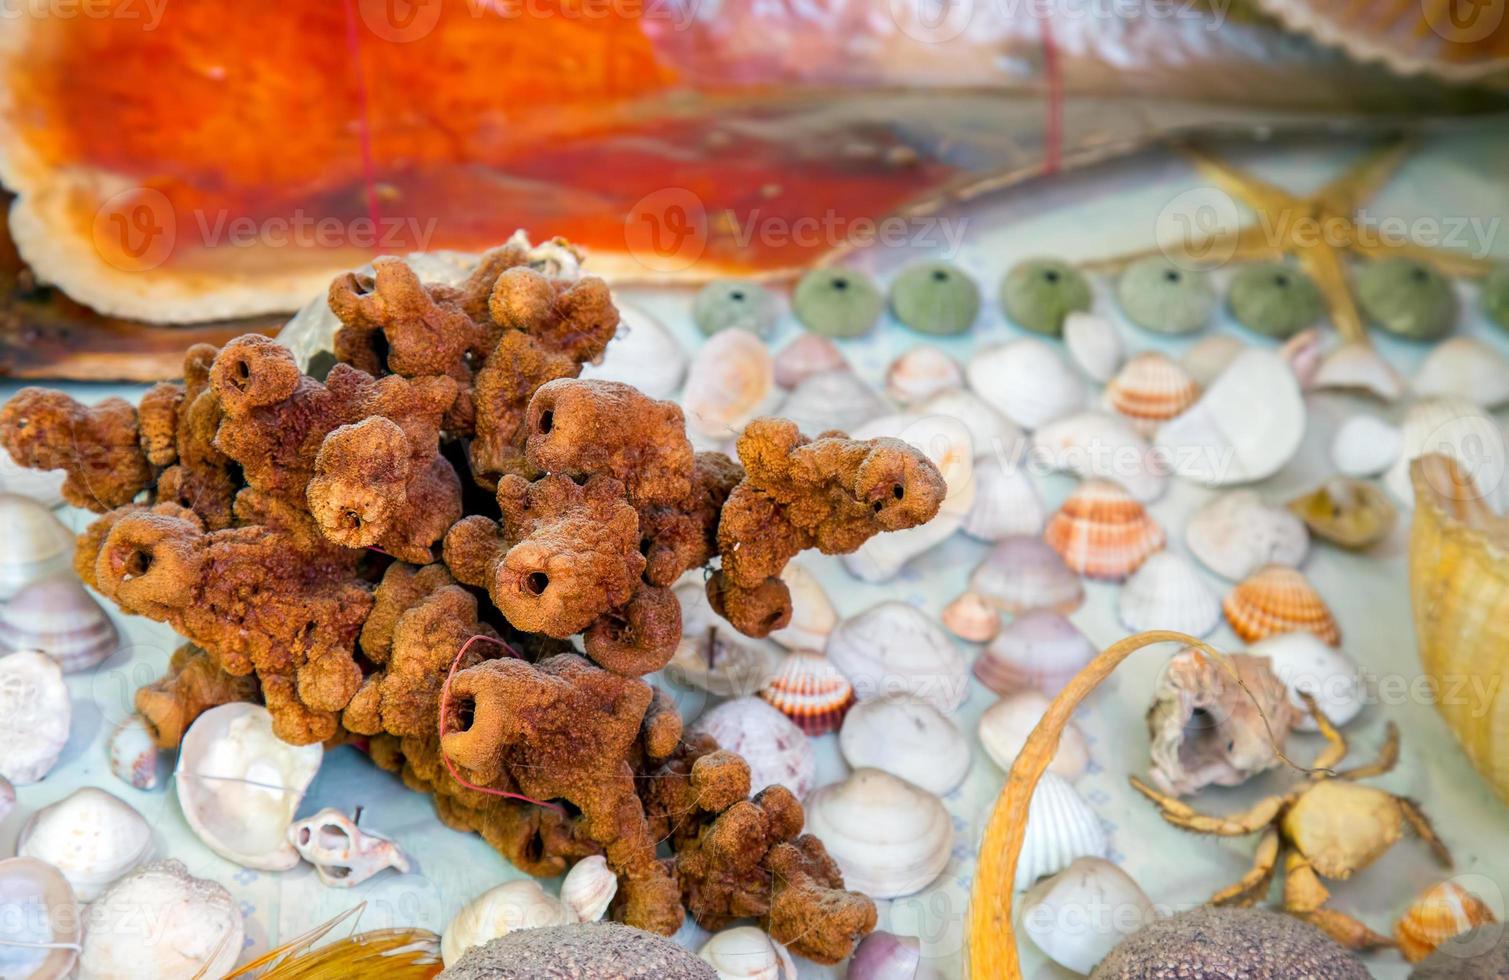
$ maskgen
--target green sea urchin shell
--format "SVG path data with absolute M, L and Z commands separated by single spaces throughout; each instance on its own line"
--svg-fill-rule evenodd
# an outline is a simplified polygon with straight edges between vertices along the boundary
M 980 305 L 980 292 L 975 282 L 958 266 L 946 262 L 934 261 L 915 264 L 902 270 L 891 283 L 889 303 L 893 315 L 906 326 L 921 333 L 940 335 L 958 334 L 968 330 L 977 316 Z
M 1138 326 L 1160 333 L 1183 334 L 1198 330 L 1208 322 L 1214 310 L 1217 299 L 1206 272 L 1180 267 L 1162 256 L 1150 256 L 1134 263 L 1124 271 L 1117 285 L 1117 300 L 1125 316 Z
M 878 321 L 884 308 L 884 299 L 879 289 L 869 276 L 857 270 L 838 268 L 824 268 L 808 271 L 798 283 L 793 294 L 793 310 L 799 321 L 811 331 L 823 336 L 842 338 L 858 337 L 870 331 Z
M 1003 279 L 1000 292 L 1000 301 L 1004 314 L 1018 326 L 1037 333 L 1057 336 L 1061 334 L 1064 321 L 1069 313 L 1089 310 L 1093 299 L 1089 283 L 1080 271 L 1063 261 L 1049 258 L 1029 259 L 1014 266 Z
M 1420 340 L 1436 339 L 1450 332 L 1457 318 L 1457 300 L 1452 284 L 1432 266 L 1411 258 L 1396 256 L 1364 264 L 1356 273 L 1356 289 L 1360 305 L 1369 320 L 1387 332 L 1409 339 Z
M 1090 974 L 1090 980 L 1148 980 L 1167 977 L 1183 980 L 1226 980 L 1240 976 L 1249 980 L 1369 980 L 1370 975 L 1362 962 L 1317 928 L 1292 916 L 1255 908 L 1217 908 L 1202 906 L 1150 923 L 1121 942 Z
M 1262 335 L 1284 339 L 1316 323 L 1325 312 L 1324 298 L 1312 279 L 1297 269 L 1280 263 L 1257 263 L 1244 266 L 1233 278 L 1228 296 L 1228 306 L 1233 317 L 1246 328 Z
M 694 322 L 704 335 L 710 336 L 723 330 L 733 328 L 746 330 L 764 339 L 769 338 L 779 317 L 779 302 L 770 290 L 754 282 L 735 279 L 721 279 L 709 282 L 700 290 L 694 300 L 692 312 Z
M 1484 314 L 1493 322 L 1509 331 L 1509 264 L 1501 264 L 1492 270 L 1483 283 L 1481 293 L 1481 304 Z

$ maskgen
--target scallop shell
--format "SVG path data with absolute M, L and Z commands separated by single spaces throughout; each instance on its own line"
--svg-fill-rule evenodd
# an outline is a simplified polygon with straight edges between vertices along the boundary
M 161 772 L 161 751 L 141 715 L 133 714 L 115 730 L 110 739 L 108 749 L 110 767 L 113 773 L 124 782 L 140 790 L 151 790 L 159 784 Z
M 926 415 L 939 415 L 955 420 L 964 426 L 971 438 L 976 459 L 988 457 L 1001 461 L 1016 462 L 1026 447 L 1027 440 L 1018 426 L 967 388 L 955 388 L 939 392 L 914 408 L 915 412 Z
M 561 901 L 545 892 L 539 883 L 532 878 L 505 882 L 472 899 L 458 911 L 443 931 L 440 945 L 442 960 L 446 967 L 453 967 L 467 950 L 517 930 L 564 925 L 571 923 L 572 914 Z M 725 331 L 716 336 L 743 331 Z
M 303 860 L 314 866 L 322 883 L 329 887 L 349 889 L 390 868 L 406 874 L 410 869 L 410 859 L 393 841 L 384 836 L 358 827 L 356 821 L 334 807 L 327 807 L 311 816 L 289 825 L 287 839 Z
M 1298 731 L 1316 732 L 1320 728 L 1299 695 L 1301 691 L 1311 694 L 1326 717 L 1336 726 L 1343 726 L 1355 719 L 1364 706 L 1366 695 L 1365 683 L 1356 665 L 1343 653 L 1306 630 L 1273 635 L 1251 644 L 1247 651 L 1253 656 L 1267 657 L 1272 671 L 1290 691 L 1290 702 L 1301 716 L 1294 727 Z
M 966 591 L 946 606 L 941 615 L 941 619 L 945 627 L 956 636 L 969 642 L 987 643 L 1000 633 L 1002 625 L 1002 618 L 999 609 L 979 593 Z
M 1395 924 L 1394 933 L 1401 953 L 1408 962 L 1416 963 L 1426 958 L 1440 945 L 1478 926 L 1496 922 L 1496 917 L 1485 902 L 1453 881 L 1445 881 L 1426 890 L 1410 906 Z
M 618 886 L 617 875 L 607 866 L 605 857 L 601 855 L 591 855 L 576 862 L 562 880 L 559 897 L 576 922 L 596 922 L 603 918 L 617 892 Z
M 1397 428 L 1371 415 L 1356 415 L 1340 426 L 1332 442 L 1331 460 L 1342 475 L 1356 478 L 1371 477 L 1386 471 L 1398 457 L 1402 449 L 1402 432 Z
M 975 460 L 974 472 L 976 485 L 974 505 L 964 519 L 962 529 L 968 536 L 991 543 L 1012 535 L 1041 533 L 1045 518 L 1044 509 L 1033 482 L 1025 469 L 986 457 L 980 457 Z
M 1120 941 L 1158 917 L 1152 901 L 1123 869 L 1097 856 L 1076 859 L 1064 870 L 1032 887 L 1022 901 L 1022 929 L 1050 960 L 1077 974 L 1088 975 Z
M 584 364 L 579 377 L 586 379 L 615 381 L 632 384 L 650 398 L 663 399 L 671 397 L 680 385 L 687 372 L 689 358 L 684 348 L 661 322 L 643 310 L 619 301 L 617 305 L 620 317 L 618 327 L 598 362 Z
M 797 980 L 798 975 L 794 962 L 784 946 L 776 942 L 762 930 L 753 926 L 740 926 L 715 933 L 698 951 L 698 955 L 715 970 L 720 980 Z
M 1297 566 L 1303 562 L 1309 550 L 1309 536 L 1303 523 L 1285 508 L 1267 506 L 1255 490 L 1235 490 L 1218 496 L 1193 514 L 1186 525 L 1185 542 L 1192 554 L 1209 569 L 1229 580 L 1241 580 L 1266 564 Z
M 1038 536 L 1011 536 L 997 543 L 973 570 L 969 580 L 969 588 L 1005 612 L 1017 614 L 1033 609 L 1044 608 L 1067 614 L 1078 608 L 1084 601 L 1084 588 L 1079 578 L 1064 562 L 1060 555 Z
M 998 346 L 985 348 L 974 353 L 965 369 L 970 387 L 989 404 L 1017 424 L 1030 431 L 1082 408 L 1087 397 L 1084 382 L 1049 344 L 1033 338 L 1024 338 Z
M 93 902 L 107 886 L 139 863 L 145 855 L 151 840 L 151 831 L 145 819 L 130 805 L 109 793 L 93 787 L 82 787 L 61 800 L 35 812 L 21 831 L 17 851 L 18 856 L 35 858 L 57 868 L 68 880 L 79 900 Z
M 965 657 L 935 620 L 913 606 L 895 600 L 885 601 L 841 622 L 830 635 L 826 650 L 829 661 L 849 679 L 860 702 L 892 694 L 903 694 L 929 702 L 946 715 L 956 711 L 968 695 Z
M 1073 311 L 1066 316 L 1063 328 L 1063 338 L 1070 357 L 1089 378 L 1103 384 L 1112 378 L 1122 363 L 1124 347 L 1114 325 L 1108 319 L 1092 313 Z
M 954 829 L 950 815 L 936 796 L 883 770 L 861 768 L 842 782 L 815 789 L 805 803 L 806 831 L 819 838 L 842 871 L 846 887 L 878 899 L 896 898 L 914 894 L 929 886 L 947 866 L 954 842 Z
M 802 432 L 812 434 L 835 430 L 849 432 L 892 410 L 887 402 L 853 371 L 845 369 L 812 375 L 799 382 L 780 403 L 777 414 L 794 422 Z
M 1151 554 L 1161 549 L 1165 543 L 1164 532 L 1139 503 L 1119 485 L 1104 480 L 1090 480 L 1081 484 L 1049 520 L 1044 531 L 1044 540 L 1060 554 L 1071 569 L 1094 578 L 1116 580 L 1124 579 Z
M 110 656 L 119 647 L 119 633 L 105 610 L 75 578 L 56 576 L 29 585 L 20 590 L 0 610 L 0 649 L 10 651 L 31 649 L 42 651 L 57 661 L 65 673 L 74 673 L 92 668 Z
M 982 713 L 977 728 L 978 737 L 988 756 L 1003 770 L 1009 772 L 1031 733 L 1042 719 L 1051 702 L 1047 696 L 1035 690 L 1023 690 L 1000 699 Z M 1089 764 L 1088 742 L 1079 728 L 1071 722 L 1065 726 L 1048 771 L 1073 782 L 1084 774 Z
M 1157 430 L 1156 446 L 1166 454 L 1175 474 L 1213 487 L 1259 481 L 1275 473 L 1295 455 L 1303 439 L 1307 422 L 1306 410 L 1297 379 L 1286 361 L 1271 350 L 1249 349 L 1240 354 L 1189 409 Z
M 742 696 L 757 693 L 774 673 L 779 661 L 778 651 L 768 645 L 744 637 L 712 610 L 701 582 L 688 582 L 675 585 L 674 592 L 681 605 L 682 637 L 672 658 L 664 668 L 666 675 L 676 683 L 706 691 L 721 696 Z
M 68 882 L 58 870 L 41 861 L 24 857 L 0 860 L 0 907 L 7 912 L 0 920 L 0 976 L 23 978 L 27 980 L 60 980 L 73 976 L 81 938 L 82 910 Z M 48 948 L 26 948 L 12 943 L 47 944 Z
M 55 661 L 40 652 L 24 651 L 0 657 L 0 775 L 17 785 L 26 785 L 41 780 L 56 762 L 68 740 L 71 720 L 71 703 L 61 669 Z
M 856 698 L 851 684 L 822 654 L 810 651 L 795 651 L 788 655 L 781 666 L 760 692 L 760 696 L 797 724 L 807 735 L 821 735 L 837 729 Z
M 70 570 L 73 556 L 74 535 L 45 505 L 30 498 L 11 493 L 0 493 L 0 528 L 5 528 L 5 547 L 0 554 L 0 602 L 9 602 L 24 586 Z
M 1413 507 L 1414 499 L 1409 474 L 1410 462 L 1424 454 L 1435 453 L 1450 456 L 1473 482 L 1487 506 L 1500 513 L 1504 511 L 1506 472 L 1509 468 L 1509 459 L 1503 431 L 1494 419 L 1473 403 L 1457 398 L 1435 398 L 1414 403 L 1406 412 L 1401 430 L 1402 450 L 1384 477 L 1385 486 L 1404 506 Z
M 826 591 L 805 566 L 796 561 L 787 564 L 780 577 L 787 586 L 791 596 L 792 613 L 788 625 L 769 634 L 769 639 L 788 649 L 821 649 L 838 620 L 838 615 Z
M 849 767 L 881 769 L 939 796 L 947 794 L 960 784 L 969 770 L 971 754 L 968 742 L 957 726 L 930 704 L 901 694 L 861 702 L 850 710 L 839 733 L 839 747 Z
M 783 389 L 793 389 L 804 379 L 814 375 L 848 368 L 848 363 L 835 343 L 830 339 L 815 333 L 803 332 L 778 352 L 773 359 L 774 380 Z
M 319 769 L 323 756 L 322 745 L 292 746 L 273 735 L 271 717 L 266 708 L 241 701 L 217 706 L 200 715 L 183 735 L 175 780 L 179 802 L 189 827 L 214 852 L 243 867 L 265 870 L 285 870 L 298 865 L 299 855 L 286 834 L 307 789 Z
M 1051 696 L 1057 694 L 1098 652 L 1089 639 L 1061 614 L 1047 609 L 1034 609 L 1020 615 L 1004 628 L 975 661 L 973 671 L 976 677 L 998 695 L 1005 696 L 1028 688 Z
M 1366 392 L 1386 402 L 1396 401 L 1404 394 L 1406 384 L 1404 379 L 1378 350 L 1367 342 L 1349 342 L 1338 347 L 1324 357 L 1308 383 L 1311 389 L 1337 389 Z
M 1270 565 L 1249 576 L 1230 591 L 1223 601 L 1223 609 L 1233 629 L 1245 642 L 1252 643 L 1272 635 L 1306 629 L 1333 647 L 1340 643 L 1340 632 L 1330 610 L 1302 573 L 1290 567 Z
M 691 734 L 709 734 L 724 749 L 741 755 L 750 767 L 752 793 L 771 785 L 783 785 L 800 799 L 812 788 L 816 772 L 816 756 L 807 735 L 783 714 L 758 697 L 740 697 L 713 707 L 696 720 L 689 728 Z
M 1169 472 L 1167 462 L 1159 458 L 1147 441 L 1122 417 L 1101 411 L 1092 411 L 1074 414 L 1045 425 L 1034 433 L 1032 448 L 1034 462 L 1088 479 L 1105 479 L 1118 483 L 1140 502 L 1147 503 L 1159 499 L 1166 490 Z
M 727 330 L 710 337 L 697 352 L 690 366 L 682 401 L 688 426 L 695 434 L 711 439 L 728 439 L 754 418 L 768 410 L 776 403 L 778 392 L 774 384 L 773 361 L 766 345 L 752 333 L 740 330 Z
M 1080 857 L 1105 857 L 1108 850 L 1108 840 L 1100 819 L 1068 781 L 1051 772 L 1045 772 L 1035 788 L 1029 806 L 1027 825 L 1016 868 L 1015 888 L 1020 891 L 1029 888 L 1037 879 L 1062 871 Z
M 1382 490 L 1372 484 L 1343 477 L 1336 477 L 1327 481 L 1315 490 L 1289 501 L 1288 508 L 1304 521 L 1313 534 L 1345 548 L 1357 550 L 1370 547 L 1388 536 L 1397 519 L 1397 509 Z
M 1118 596 L 1118 613 L 1121 623 L 1133 632 L 1158 629 L 1176 631 L 1199 637 L 1209 634 L 1220 622 L 1222 612 L 1219 600 L 1189 560 L 1172 552 L 1164 551 L 1153 555 L 1129 578 Z
M 1104 396 L 1106 407 L 1128 419 L 1134 429 L 1145 436 L 1151 436 L 1160 425 L 1187 410 L 1199 398 L 1199 388 L 1185 370 L 1168 356 L 1158 352 L 1143 352 L 1132 357 L 1106 386 Z
M 40 470 L 24 467 L 14 461 L 8 452 L 0 452 L 0 492 L 25 496 L 49 508 L 57 508 L 64 503 L 61 488 L 67 477 L 66 470 Z
M 899 404 L 912 405 L 921 402 L 943 390 L 960 387 L 964 382 L 964 371 L 955 359 L 937 347 L 930 345 L 923 345 L 914 348 L 896 358 L 887 369 L 885 384 L 887 394 Z
M 1213 333 L 1202 337 L 1189 347 L 1181 357 L 1179 363 L 1201 389 L 1207 387 L 1248 347 L 1241 340 L 1229 334 Z
M 1459 336 L 1445 339 L 1435 346 L 1417 369 L 1411 383 L 1414 393 L 1421 397 L 1451 396 L 1465 399 L 1490 410 L 1509 401 L 1509 360 L 1492 347 L 1475 338 Z
M 168 978 L 219 977 L 229 974 L 243 950 L 244 924 L 241 910 L 228 891 L 216 882 L 192 877 L 178 860 L 164 860 L 145 865 L 115 883 L 89 910 L 79 965 L 79 980 L 164 980 Z

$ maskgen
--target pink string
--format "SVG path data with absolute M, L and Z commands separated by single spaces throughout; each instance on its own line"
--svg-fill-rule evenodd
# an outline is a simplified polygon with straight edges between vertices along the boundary
M 511 656 L 519 657 L 518 651 L 504 641 L 480 633 L 472 636 L 462 645 L 453 661 L 442 689 L 439 716 L 440 753 L 443 763 L 454 780 L 466 788 L 483 793 L 522 801 L 553 810 L 565 816 L 565 809 L 555 804 L 541 801 L 522 795 L 479 785 L 470 782 L 461 776 L 457 768 L 444 752 L 443 741 L 446 734 L 445 726 L 449 711 L 451 683 L 461 661 L 472 644 L 479 640 L 495 643 L 507 650 Z

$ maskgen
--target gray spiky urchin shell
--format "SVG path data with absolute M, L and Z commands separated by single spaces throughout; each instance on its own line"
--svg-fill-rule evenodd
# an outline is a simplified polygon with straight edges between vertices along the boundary
M 717 973 L 699 957 L 666 938 L 610 921 L 518 930 L 467 951 L 457 963 L 440 974 L 440 980 L 594 980 L 611 977 L 633 980 L 717 980 Z
M 1118 945 L 1091 974 L 1091 980 L 1287 980 L 1369 980 L 1369 973 L 1358 959 L 1313 926 L 1289 916 L 1260 909 L 1200 907 L 1148 925 Z
M 1450 940 L 1417 965 L 1410 975 L 1410 980 L 1504 980 L 1509 977 L 1509 927 L 1502 923 L 1492 923 L 1478 927 Z

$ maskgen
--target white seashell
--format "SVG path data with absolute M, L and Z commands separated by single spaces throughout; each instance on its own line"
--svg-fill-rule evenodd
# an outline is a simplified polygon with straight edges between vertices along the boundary
M 804 379 L 813 375 L 848 368 L 848 364 L 841 351 L 830 338 L 804 331 L 775 355 L 773 366 L 775 382 L 783 389 L 793 389 Z
M 1015 889 L 1027 889 L 1039 878 L 1059 872 L 1081 857 L 1106 857 L 1108 841 L 1100 819 L 1069 782 L 1056 774 L 1044 772 L 1031 798 L 1026 828 L 1016 870 Z
M 57 868 L 68 880 L 79 900 L 90 903 L 110 884 L 139 863 L 145 855 L 151 840 L 151 830 L 144 818 L 131 806 L 113 795 L 95 787 L 82 787 L 61 800 L 35 812 L 23 828 L 18 841 L 17 856 L 35 858 Z
M 56 660 L 65 673 L 74 673 L 94 667 L 109 657 L 119 647 L 119 633 L 107 613 L 78 580 L 68 576 L 59 575 L 24 586 L 0 610 L 0 651 L 39 650 Z
M 1231 334 L 1211 333 L 1201 338 L 1185 351 L 1179 362 L 1202 389 L 1214 382 L 1246 348 L 1245 344 Z
M 721 980 L 797 980 L 797 969 L 786 948 L 755 926 L 741 926 L 716 933 L 698 950 L 698 955 L 714 969 Z
M 68 740 L 71 720 L 71 704 L 61 669 L 54 660 L 37 651 L 24 651 L 0 657 L 0 775 L 18 786 L 34 783 L 43 778 L 56 762 Z
M 148 863 L 115 883 L 87 911 L 78 980 L 187 980 L 194 977 L 221 978 L 231 971 L 243 951 L 244 927 L 242 912 L 228 891 L 217 883 L 189 875 L 184 865 L 175 859 Z
M 913 405 L 947 389 L 959 388 L 964 382 L 963 370 L 955 359 L 935 346 L 923 345 L 914 348 L 895 359 L 886 371 L 886 392 L 900 405 Z
M 1406 385 L 1405 380 L 1376 348 L 1366 342 L 1357 341 L 1342 344 L 1323 358 L 1308 382 L 1311 389 L 1336 389 L 1366 392 L 1386 402 L 1395 401 L 1403 395 Z
M 1343 726 L 1356 718 L 1363 708 L 1366 694 L 1364 682 L 1357 667 L 1346 654 L 1306 630 L 1269 636 L 1248 646 L 1248 653 L 1269 658 L 1271 671 L 1290 689 L 1290 700 L 1300 712 L 1300 718 L 1294 727 L 1300 731 L 1314 732 L 1320 729 L 1297 692 L 1303 691 L 1312 695 L 1327 718 L 1336 726 Z
M 1321 331 L 1315 327 L 1297 333 L 1284 342 L 1279 349 L 1279 354 L 1288 362 L 1303 390 L 1311 387 L 1313 379 L 1323 359 L 1323 339 Z
M 969 580 L 969 588 L 1006 612 L 1016 614 L 1037 608 L 1046 608 L 1067 614 L 1080 606 L 1085 598 L 1082 582 L 1051 546 L 1037 536 L 1012 536 L 999 541 L 973 570 Z
M 1166 453 L 1175 474 L 1216 487 L 1251 482 L 1267 478 L 1285 465 L 1298 449 L 1306 429 L 1306 410 L 1295 374 L 1281 357 L 1269 350 L 1249 349 L 1238 356 L 1191 408 L 1159 428 L 1155 445 Z
M 865 581 L 876 582 L 892 579 L 908 561 L 929 550 L 953 534 L 973 506 L 976 489 L 973 477 L 973 444 L 967 428 L 957 420 L 943 416 L 905 414 L 882 417 L 852 430 L 851 435 L 857 439 L 888 437 L 898 438 L 924 453 L 936 464 L 946 483 L 947 493 L 936 516 L 924 525 L 873 536 L 854 552 L 844 556 L 843 561 L 848 572 Z
M 5 548 L 0 554 L 0 602 L 8 602 L 24 587 L 34 582 L 68 571 L 71 567 L 74 545 L 74 535 L 45 505 L 30 498 L 11 493 L 0 493 L 0 528 L 4 528 Z
M 816 756 L 808 736 L 780 711 L 758 697 L 739 697 L 713 707 L 697 719 L 688 729 L 690 734 L 709 734 L 724 749 L 742 756 L 750 768 L 752 794 L 770 785 L 783 785 L 800 799 L 812 788 L 816 773 Z
M 134 714 L 114 730 L 108 745 L 109 762 L 112 772 L 124 782 L 140 790 L 154 789 L 160 781 L 161 753 L 142 716 Z
M 1022 534 L 1033 535 L 1041 533 L 1045 520 L 1044 507 L 1026 469 L 982 455 L 976 459 L 974 467 L 975 485 L 975 502 L 963 521 L 962 530 L 968 535 L 979 540 L 992 542 L 1008 536 Z
M 16 790 L 9 780 L 0 776 L 0 823 L 4 820 L 14 808 L 16 801 Z
M 950 815 L 936 796 L 883 770 L 861 768 L 841 782 L 816 789 L 805 802 L 806 830 L 820 839 L 842 871 L 846 887 L 878 899 L 895 898 L 915 894 L 933 882 L 948 864 L 955 834 Z
M 904 695 L 890 695 L 856 704 L 848 713 L 839 734 L 839 747 L 847 763 L 854 769 L 867 767 L 881 769 L 937 795 L 946 795 L 962 782 L 969 769 L 971 754 L 967 739 L 954 723 L 930 704 Z
M 1181 555 L 1166 550 L 1152 555 L 1128 578 L 1118 597 L 1118 612 L 1121 623 L 1134 632 L 1158 629 L 1175 631 L 1202 637 L 1214 630 L 1222 616 L 1220 601 L 1190 561 Z
M 1151 900 L 1128 874 L 1116 865 L 1096 856 L 1077 858 L 1063 871 L 1033 886 L 1023 898 L 1022 928 L 1043 953 L 1054 962 L 1077 974 L 1086 975 L 1122 940 L 1158 916 Z
M 0 492 L 25 496 L 49 508 L 57 508 L 64 503 L 61 488 L 67 476 L 66 470 L 40 470 L 24 467 L 15 462 L 8 452 L 0 451 Z
M 1448 396 L 1462 398 L 1488 409 L 1495 408 L 1509 401 L 1509 360 L 1492 347 L 1475 338 L 1460 336 L 1445 339 L 1434 347 L 1417 370 L 1410 386 L 1418 397 Z
M 1309 534 L 1302 521 L 1285 508 L 1267 506 L 1255 490 L 1237 490 L 1223 493 L 1196 511 L 1186 526 L 1185 541 L 1192 554 L 1208 568 L 1225 578 L 1238 582 L 1262 567 L 1272 564 L 1297 567 L 1304 561 L 1309 549 Z
M 682 401 L 688 426 L 694 433 L 710 439 L 732 438 L 749 421 L 767 411 L 777 403 L 780 393 L 774 383 L 772 358 L 764 342 L 746 330 L 725 330 L 709 338 L 697 352 L 690 366 Z
M 1050 696 L 1056 694 L 1099 653 L 1093 643 L 1064 616 L 1050 609 L 1033 609 L 1015 617 L 977 658 L 973 668 L 975 676 L 996 694 L 1004 696 L 1026 689 L 1038 690 Z
M 680 385 L 687 372 L 689 357 L 683 347 L 661 322 L 640 308 L 617 302 L 621 323 L 598 361 L 583 365 L 580 377 L 586 379 L 615 381 L 632 384 L 648 396 L 658 399 L 670 398 Z
M 951 714 L 961 706 L 968 694 L 965 657 L 936 621 L 918 609 L 900 601 L 885 601 L 839 623 L 830 636 L 825 650 L 830 662 L 848 678 L 861 702 L 897 693 L 926 701 L 945 714 Z
M 853 371 L 845 369 L 809 376 L 801 381 L 780 403 L 774 413 L 796 423 L 801 432 L 811 435 L 834 430 L 849 432 L 878 417 L 885 415 L 891 411 L 890 405 Z
M 780 662 L 780 654 L 771 645 L 744 637 L 730 624 L 712 610 L 701 581 L 685 581 L 673 587 L 682 610 L 682 637 L 671 660 L 664 669 L 668 677 L 678 683 L 725 697 L 749 695 L 759 691 L 774 673 Z
M 313 865 L 322 883 L 329 887 L 352 888 L 389 868 L 408 874 L 410 867 L 408 856 L 387 837 L 358 828 L 357 822 L 334 807 L 326 807 L 312 816 L 291 824 L 287 832 L 288 839 L 303 860 Z
M 1087 391 L 1083 382 L 1051 345 L 1033 338 L 1024 338 L 974 352 L 965 370 L 970 387 L 989 404 L 1017 424 L 1029 431 L 1084 407 Z
M 1487 506 L 1500 513 L 1504 511 L 1506 467 L 1509 463 L 1504 434 L 1496 421 L 1475 404 L 1458 398 L 1435 398 L 1413 403 L 1406 412 L 1401 429 L 1401 451 L 1383 478 L 1385 486 L 1404 506 L 1413 507 L 1414 497 L 1408 466 L 1415 458 L 1428 453 L 1439 453 L 1452 457 L 1472 480 Z M 1450 488 L 1439 488 L 1455 496 L 1463 491 Z
M 1064 321 L 1063 336 L 1070 357 L 1081 370 L 1094 381 L 1104 384 L 1114 376 L 1124 357 L 1124 347 L 1115 327 L 1110 320 L 1092 313 L 1076 311 L 1068 314 Z
M 1399 429 L 1373 416 L 1358 415 L 1348 419 L 1338 430 L 1331 446 L 1331 460 L 1341 475 L 1357 478 L 1366 478 L 1382 473 L 1398 458 L 1402 448 L 1402 435 Z
M 792 612 L 790 621 L 786 627 L 771 632 L 768 638 L 788 649 L 822 649 L 839 617 L 826 591 L 812 574 L 799 561 L 787 564 L 780 577 L 787 586 L 791 596 Z
M 1031 733 L 1041 720 L 1051 702 L 1049 697 L 1035 690 L 1024 690 L 999 700 L 982 713 L 977 729 L 979 739 L 988 756 L 1002 769 L 1009 772 Z M 1066 725 L 1048 770 L 1072 782 L 1085 773 L 1089 764 L 1088 742 L 1080 729 L 1071 722 Z
M 969 389 L 960 387 L 938 392 L 913 410 L 928 415 L 941 415 L 958 421 L 968 430 L 977 459 L 988 456 L 1002 461 L 1015 462 L 1026 447 L 1027 441 L 1019 427 Z
M 941 615 L 941 619 L 946 629 L 958 637 L 972 643 L 987 643 L 999 633 L 1002 626 L 1001 612 L 988 598 L 977 592 L 966 591 L 946 606 Z
M 446 927 L 441 938 L 441 953 L 445 967 L 451 967 L 469 949 L 517 930 L 565 925 L 572 921 L 571 913 L 561 901 L 545 892 L 535 879 L 525 879 L 506 882 L 474 898 L 459 911 Z
M 1044 426 L 1033 433 L 1033 460 L 1054 469 L 1073 473 L 1084 479 L 1098 478 L 1117 482 L 1140 502 L 1147 503 L 1159 499 L 1168 487 L 1168 463 L 1159 459 L 1148 442 L 1123 417 L 1100 411 L 1087 411 L 1073 414 Z
M 205 845 L 223 857 L 244 867 L 265 870 L 286 870 L 298 865 L 299 855 L 286 834 L 306 790 L 319 769 L 323 755 L 322 745 L 292 746 L 273 735 L 271 716 L 263 706 L 240 702 L 217 706 L 200 715 L 183 735 L 176 773 L 177 794 L 186 822 Z
M 618 890 L 617 875 L 607 866 L 605 857 L 601 855 L 591 855 L 576 862 L 563 879 L 559 897 L 576 922 L 594 922 L 602 919 Z
M 941 974 L 921 966 L 921 942 L 914 936 L 903 936 L 877 930 L 862 940 L 856 948 L 845 973 L 846 980 L 933 980 Z
M 30 858 L 18 857 L 0 861 L 0 908 L 6 912 L 0 919 L 0 977 L 30 980 L 62 980 L 73 976 L 80 943 L 83 911 L 67 881 L 59 871 L 46 863 Z

